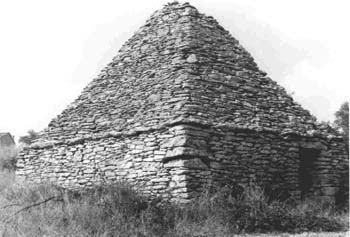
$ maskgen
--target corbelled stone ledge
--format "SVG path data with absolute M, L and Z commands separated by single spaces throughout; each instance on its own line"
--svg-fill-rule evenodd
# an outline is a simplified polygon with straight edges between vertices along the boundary
M 326 139 L 332 139 L 341 141 L 343 139 L 341 136 L 330 133 L 326 133 L 320 130 L 309 130 L 304 133 L 296 132 L 291 129 L 285 129 L 281 131 L 274 129 L 266 127 L 253 127 L 250 125 L 245 126 L 230 124 L 226 123 L 213 125 L 208 123 L 203 125 L 204 122 L 193 119 L 180 119 L 178 120 L 174 120 L 167 123 L 160 125 L 149 127 L 136 127 L 136 128 L 126 132 L 120 132 L 116 131 L 106 132 L 102 134 L 88 134 L 83 137 L 79 137 L 60 141 L 39 141 L 35 142 L 29 146 L 23 149 L 41 149 L 63 144 L 69 145 L 73 145 L 85 142 L 85 141 L 103 139 L 112 137 L 116 138 L 120 138 L 128 136 L 136 136 L 142 133 L 146 133 L 153 132 L 157 130 L 161 130 L 167 128 L 180 124 L 187 125 L 209 129 L 211 128 L 213 129 L 217 128 L 224 129 L 226 128 L 230 130 L 257 132 L 279 134 L 283 136 L 289 136 L 312 137 L 316 137 Z

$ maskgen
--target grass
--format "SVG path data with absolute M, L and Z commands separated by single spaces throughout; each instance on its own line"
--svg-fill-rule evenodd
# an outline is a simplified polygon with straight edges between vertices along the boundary
M 268 199 L 262 190 L 256 186 L 247 187 L 240 196 L 232 196 L 229 188 L 222 188 L 213 193 L 205 192 L 200 195 L 190 203 L 180 206 L 155 200 L 150 200 L 134 191 L 130 187 L 120 184 L 105 186 L 98 186 L 93 189 L 79 192 L 67 191 L 53 185 L 47 184 L 43 185 L 29 186 L 9 185 L 0 189 L 0 233 L 4 236 L 175 236 L 230 236 L 241 233 L 278 233 L 285 232 L 296 233 L 306 231 L 344 231 L 348 229 L 348 212 L 338 210 L 329 202 L 317 200 L 305 200 L 301 202 L 283 202 Z

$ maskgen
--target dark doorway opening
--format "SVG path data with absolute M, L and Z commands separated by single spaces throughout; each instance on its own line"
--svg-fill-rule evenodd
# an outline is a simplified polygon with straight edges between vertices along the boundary
M 308 148 L 300 148 L 300 156 L 299 177 L 299 184 L 301 191 L 301 196 L 304 197 L 309 192 L 313 185 L 313 173 L 315 169 L 314 163 L 317 158 L 320 154 L 320 151 L 316 149 Z

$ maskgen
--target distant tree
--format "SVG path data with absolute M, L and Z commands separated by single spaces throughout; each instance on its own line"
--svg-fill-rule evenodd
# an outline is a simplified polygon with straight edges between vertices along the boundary
M 33 130 L 29 130 L 28 133 L 28 135 L 22 136 L 19 138 L 19 142 L 24 144 L 28 145 L 32 144 L 34 140 L 38 138 L 39 134 Z
M 344 102 L 341 106 L 339 110 L 335 113 L 335 117 L 334 126 L 337 130 L 339 132 L 343 135 L 346 142 L 349 146 L 349 102 Z

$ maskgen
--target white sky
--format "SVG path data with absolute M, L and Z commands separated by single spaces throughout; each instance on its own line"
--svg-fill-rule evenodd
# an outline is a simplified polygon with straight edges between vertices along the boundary
M 61 112 L 64 108 L 78 96 L 81 91 L 113 57 L 122 45 L 145 21 L 155 10 L 160 9 L 168 0 L 62 0 L 58 1 L 38 0 L 0 0 L 0 132 L 10 132 L 16 136 L 25 135 L 27 130 L 32 129 L 39 131 L 45 128 L 51 119 Z M 214 16 L 255 58 L 261 69 L 269 73 L 270 77 L 285 87 L 287 91 L 294 94 L 294 98 L 321 120 L 333 121 L 333 115 L 343 101 L 348 100 L 350 40 L 349 26 L 350 18 L 350 1 L 346 0 L 226 0 L 193 0 L 189 2 L 205 14 Z

